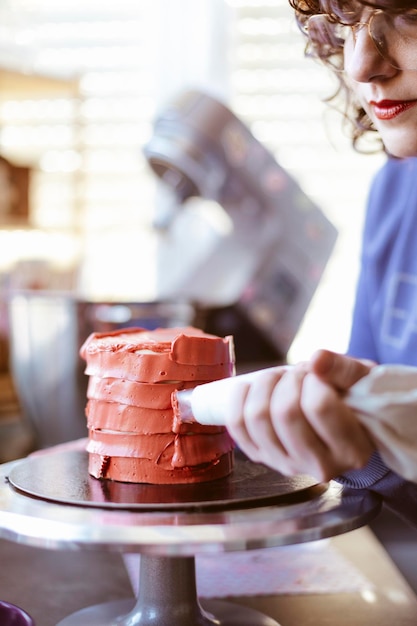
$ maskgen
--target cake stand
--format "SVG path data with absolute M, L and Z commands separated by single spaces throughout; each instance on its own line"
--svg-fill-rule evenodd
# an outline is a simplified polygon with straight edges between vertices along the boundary
M 97 549 L 127 553 L 140 553 L 140 590 L 137 600 L 126 600 L 94 606 L 76 612 L 59 622 L 59 626 L 279 626 L 276 621 L 255 610 L 225 601 L 199 601 L 196 589 L 195 554 L 247 550 L 306 542 L 343 533 L 367 524 L 380 510 L 380 500 L 369 492 L 345 489 L 333 482 L 321 484 L 307 476 L 285 477 L 237 454 L 235 470 L 230 477 L 202 484 L 169 486 L 136 485 L 94 479 L 87 474 L 87 453 L 79 450 L 52 450 L 43 454 L 0 466 L 0 537 L 33 546 L 54 549 Z

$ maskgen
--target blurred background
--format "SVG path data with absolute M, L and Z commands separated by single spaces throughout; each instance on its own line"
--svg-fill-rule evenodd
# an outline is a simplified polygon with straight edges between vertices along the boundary
M 162 299 L 189 299 L 189 294 L 163 292 L 172 262 L 160 262 L 169 247 L 170 230 L 154 217 L 167 209 L 166 189 L 148 163 L 144 149 L 153 136 L 155 121 L 178 95 L 195 89 L 225 104 L 268 151 L 338 231 L 337 241 L 308 307 L 282 355 L 291 362 L 306 358 L 319 346 L 343 352 L 347 343 L 358 264 L 361 228 L 369 180 L 382 162 L 381 155 L 360 155 L 354 152 L 339 115 L 322 102 L 336 87 L 323 68 L 304 56 L 304 44 L 286 0 L 123 0 L 0 0 L 0 326 L 4 414 L 9 418 L 20 397 L 36 389 L 52 407 L 52 388 L 38 387 L 47 362 L 59 362 L 50 352 L 41 365 L 33 359 L 48 342 L 65 353 L 64 337 L 76 348 L 78 328 L 69 331 L 62 319 L 79 314 L 79 310 L 62 313 L 62 301 L 53 300 L 60 321 L 56 330 L 44 307 L 35 314 L 44 321 L 41 331 L 28 327 L 29 303 L 19 298 L 11 320 L 9 303 L 18 292 L 62 294 L 83 302 L 141 303 Z M 227 229 L 227 211 L 212 198 L 192 197 L 192 211 L 205 215 L 215 230 Z M 194 260 L 185 254 L 190 244 L 171 251 L 180 269 Z M 118 307 L 106 321 L 126 323 L 125 309 Z M 215 259 L 198 259 L 208 271 Z M 23 399 L 25 407 L 33 400 Z M 258 235 L 253 229 L 254 245 Z

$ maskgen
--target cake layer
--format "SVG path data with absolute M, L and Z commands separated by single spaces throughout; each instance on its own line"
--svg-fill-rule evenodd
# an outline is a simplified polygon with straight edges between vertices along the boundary
M 172 408 L 171 401 L 171 394 L 177 389 L 185 389 L 195 387 L 193 383 L 172 382 L 163 384 L 159 383 L 142 383 L 124 379 L 114 378 L 103 378 L 90 376 L 87 389 L 87 399 L 103 400 L 109 402 L 116 402 L 137 407 L 162 410 Z
M 86 340 L 80 350 L 81 355 L 86 361 L 88 356 L 98 352 L 113 352 L 111 353 L 146 351 L 157 353 L 167 353 L 171 355 L 171 360 L 179 364 L 188 365 L 215 365 L 226 362 L 234 361 L 233 340 L 231 336 L 224 338 L 209 334 L 199 329 L 190 326 L 181 328 L 160 328 L 153 330 L 137 328 L 122 329 L 105 333 L 92 333 Z
M 173 362 L 168 354 L 158 354 L 146 352 L 122 352 L 118 353 L 108 352 L 97 352 L 88 356 L 85 374 L 92 376 L 123 378 L 138 382 L 158 383 L 176 380 L 193 382 L 195 385 L 204 380 L 215 380 L 228 377 L 234 374 L 234 363 L 226 362 L 215 365 L 183 365 Z
M 190 327 L 185 329 L 174 328 L 151 331 L 137 328 L 109 333 L 94 333 L 87 338 L 80 351 L 81 356 L 86 360 L 86 374 L 92 376 L 123 378 L 134 381 L 150 383 L 177 380 L 199 382 L 205 380 L 217 380 L 234 374 L 234 349 L 232 337 L 223 338 L 207 335 L 200 330 Z
M 87 427 L 92 430 L 104 429 L 125 432 L 134 432 L 144 435 L 148 434 L 177 433 L 182 434 L 191 433 L 215 433 L 224 431 L 223 427 L 209 426 L 203 426 L 197 423 L 187 424 L 174 417 L 173 409 L 155 409 L 133 406 L 115 402 L 108 402 L 100 400 L 89 399 L 86 407 Z
M 190 468 L 186 467 L 180 468 L 165 468 L 147 459 L 103 456 L 90 452 L 88 471 L 94 477 L 124 482 L 162 484 L 180 484 L 206 482 L 226 477 L 232 472 L 234 460 L 233 452 L 227 452 L 208 464 L 204 464 Z
M 143 435 L 132 433 L 121 433 L 113 431 L 102 431 L 94 430 L 89 432 L 89 438 L 87 446 L 87 452 L 101 455 L 101 456 L 141 458 L 148 459 L 166 469 L 173 468 L 190 467 L 204 463 L 209 463 L 225 453 L 232 450 L 234 446 L 233 442 L 227 432 L 211 434 L 199 434 L 177 435 L 171 433 L 165 434 Z
M 172 408 L 160 409 L 155 409 L 142 407 L 138 407 L 116 402 L 110 402 L 101 400 L 89 399 L 85 410 L 87 418 L 87 427 L 91 430 L 108 429 L 116 431 L 129 432 L 134 432 L 142 434 L 167 433 L 172 433 L 174 417 Z

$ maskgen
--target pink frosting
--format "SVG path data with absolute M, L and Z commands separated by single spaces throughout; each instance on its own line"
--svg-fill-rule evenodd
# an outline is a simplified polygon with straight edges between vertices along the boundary
M 90 453 L 88 469 L 90 474 L 97 478 L 105 477 L 111 480 L 136 483 L 141 482 L 157 484 L 166 484 L 197 483 L 215 480 L 229 475 L 233 469 L 233 450 L 209 462 L 191 467 L 175 468 L 171 466 L 162 467 L 151 460 L 131 457 L 111 457 Z M 111 492 L 112 487 L 110 481 L 106 494 Z M 100 489 L 96 495 L 102 495 L 104 490 Z
M 121 403 L 90 399 L 87 403 L 86 409 L 87 423 L 88 428 L 92 430 L 109 430 L 150 435 L 156 433 L 160 434 L 165 433 L 185 434 L 190 433 L 211 433 L 224 432 L 224 428 L 217 426 L 203 426 L 197 423 L 188 424 L 179 421 L 172 408 L 164 409 L 153 409 L 142 407 L 138 407 Z
M 94 333 L 89 336 L 81 348 L 80 353 L 87 363 L 85 374 L 94 376 L 117 377 L 144 382 L 159 382 L 175 380 L 199 382 L 224 378 L 234 374 L 234 349 L 231 337 L 221 338 L 205 334 L 200 330 L 189 327 L 184 329 L 173 328 L 150 331 L 136 328 L 107 334 Z
M 86 360 L 86 373 L 89 377 L 86 412 L 89 434 L 87 449 L 90 455 L 89 470 L 93 476 L 131 482 L 195 482 L 217 478 L 229 474 L 233 465 L 233 443 L 225 428 L 181 423 L 173 411 L 172 399 L 174 390 L 192 388 L 198 384 L 224 378 L 234 374 L 234 351 L 232 337 L 220 338 L 192 327 L 160 329 L 150 331 L 139 328 L 125 329 L 108 333 L 93 333 L 83 344 L 79 354 Z
M 114 378 L 101 378 L 94 376 L 90 376 L 87 391 L 87 398 L 92 399 L 123 403 L 138 407 L 162 410 L 172 408 L 171 399 L 172 392 L 177 389 L 191 388 L 195 386 L 193 383 L 184 383 L 180 382 L 159 384 L 157 383 L 140 383 L 124 379 Z
M 228 433 L 181 435 L 176 435 L 172 433 L 148 435 L 118 433 L 105 431 L 90 431 L 87 451 L 104 456 L 127 457 L 142 458 L 151 460 L 162 467 L 190 467 L 211 461 L 233 449 L 233 443 Z
M 156 383 L 177 380 L 193 382 L 195 385 L 204 381 L 221 379 L 233 375 L 234 371 L 233 364 L 226 362 L 215 365 L 185 365 L 176 363 L 171 359 L 169 354 L 130 352 L 119 351 L 115 352 L 106 352 L 102 351 L 87 354 L 87 365 L 85 371 L 87 375 L 108 377 L 123 378 L 138 382 Z
M 87 425 L 89 429 L 106 430 L 110 429 L 115 431 L 145 434 L 161 433 L 169 433 L 173 432 L 173 412 L 172 408 L 156 409 L 134 406 L 117 402 L 110 402 L 103 400 L 89 399 L 86 407 Z
M 147 350 L 157 353 L 167 353 L 175 363 L 186 365 L 215 365 L 226 362 L 235 362 L 232 337 L 223 338 L 208 334 L 201 330 L 190 326 L 183 328 L 160 328 L 152 331 L 141 328 L 133 328 L 104 333 L 92 333 L 86 340 L 80 350 L 81 357 L 88 361 L 88 356 L 98 352 L 136 352 L 140 350 Z

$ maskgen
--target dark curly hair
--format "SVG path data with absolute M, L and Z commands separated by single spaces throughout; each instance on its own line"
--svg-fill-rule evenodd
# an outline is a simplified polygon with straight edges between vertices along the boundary
M 392 14 L 399 13 L 416 7 L 416 0 L 380 0 L 376 2 L 369 0 L 289 0 L 289 4 L 294 10 L 297 23 L 301 31 L 307 39 L 305 52 L 306 56 L 316 58 L 333 71 L 338 81 L 338 87 L 335 93 L 327 99 L 328 103 L 337 102 L 338 108 L 340 99 L 343 103 L 342 112 L 346 120 L 350 122 L 350 130 L 353 146 L 359 151 L 360 140 L 370 133 L 375 134 L 376 130 L 366 112 L 355 100 L 342 72 L 339 70 L 343 68 L 343 42 L 337 41 L 322 43 L 312 42 L 309 36 L 307 25 L 309 18 L 314 15 L 323 14 L 328 16 L 329 21 L 338 22 L 345 24 L 353 23 L 359 20 L 360 13 L 364 6 L 385 10 Z M 380 139 L 377 145 L 380 149 L 385 149 Z

